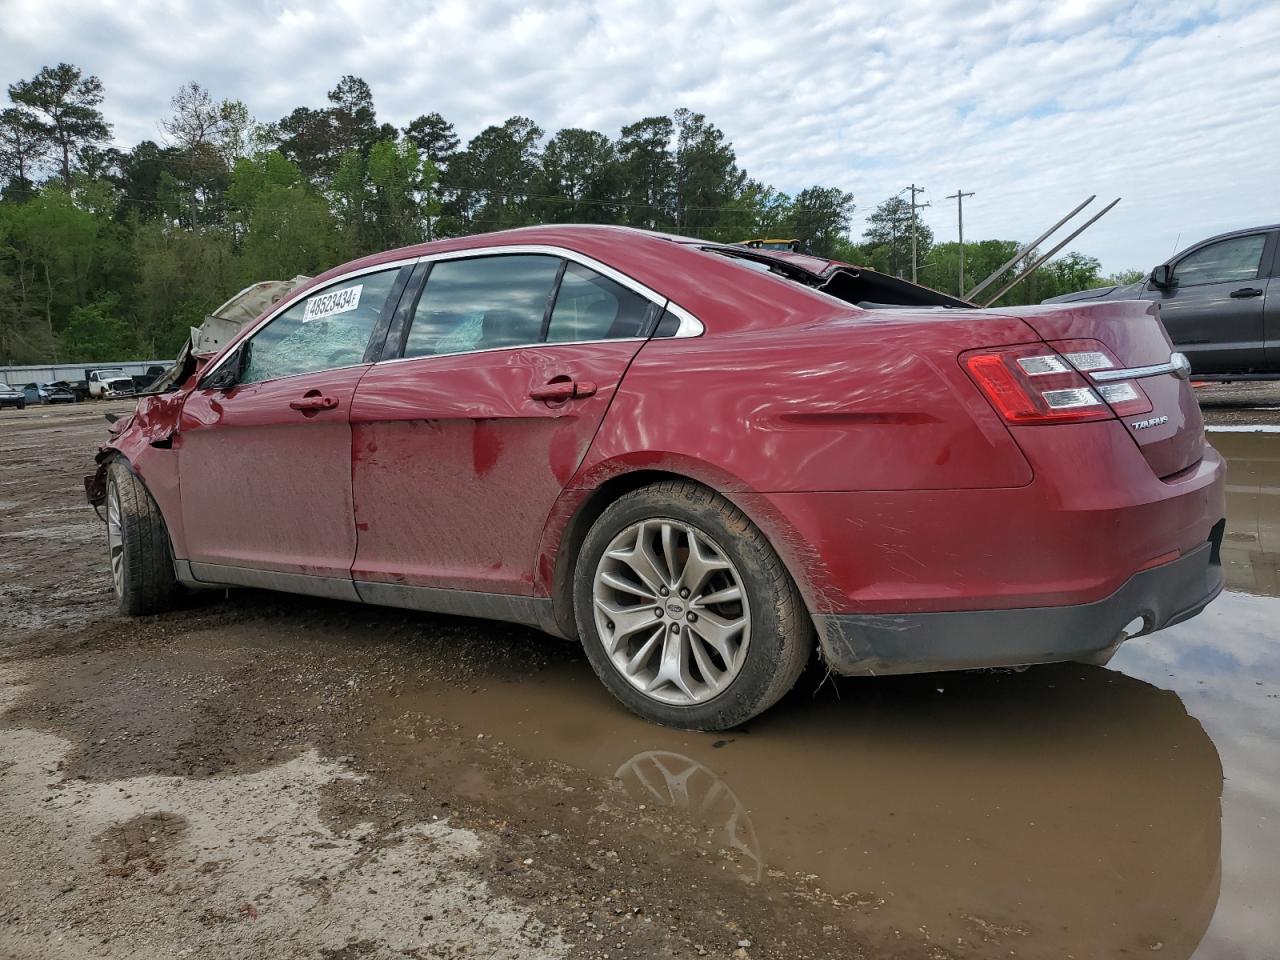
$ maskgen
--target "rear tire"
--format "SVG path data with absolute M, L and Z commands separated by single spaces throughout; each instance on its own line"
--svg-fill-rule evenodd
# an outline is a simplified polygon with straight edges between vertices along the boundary
M 107 488 L 108 543 L 109 557 L 118 609 L 125 615 L 136 616 L 161 612 L 174 608 L 181 592 L 175 576 L 170 538 L 160 510 L 144 486 L 123 459 L 117 459 L 109 465 Z
M 654 722 L 693 730 L 724 730 L 741 724 L 773 705 L 793 686 L 814 648 L 813 627 L 795 584 L 766 538 L 740 510 L 710 490 L 690 481 L 664 481 L 626 494 L 609 506 L 588 531 L 575 565 L 574 600 L 577 629 L 588 658 L 601 681 L 631 711 Z

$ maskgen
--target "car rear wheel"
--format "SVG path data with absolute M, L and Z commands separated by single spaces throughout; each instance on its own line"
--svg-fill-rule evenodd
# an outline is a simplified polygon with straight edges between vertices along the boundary
M 123 460 L 116 460 L 109 467 L 106 499 L 109 560 L 118 608 L 124 614 L 134 616 L 160 612 L 172 608 L 178 599 L 180 589 L 175 577 L 169 534 L 160 511 L 146 489 Z
M 774 704 L 795 683 L 813 647 L 812 626 L 793 582 L 766 538 L 738 509 L 708 489 L 687 481 L 666 481 L 631 492 L 610 505 L 590 529 L 578 557 L 575 574 L 575 613 L 580 636 L 593 669 L 613 694 L 634 712 L 655 722 L 692 729 L 719 730 L 739 725 Z

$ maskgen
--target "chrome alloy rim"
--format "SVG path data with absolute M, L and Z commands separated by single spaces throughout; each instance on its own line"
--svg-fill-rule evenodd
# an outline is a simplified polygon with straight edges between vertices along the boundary
M 118 490 L 114 482 L 108 486 L 107 507 L 107 532 L 110 563 L 116 597 L 122 596 L 124 574 L 123 567 L 124 551 L 121 520 L 121 509 Z
M 722 549 L 707 535 L 689 524 L 669 519 L 648 519 L 628 526 L 613 539 L 598 563 L 593 582 L 593 604 L 597 633 L 612 664 L 627 682 L 651 699 L 672 705 L 691 705 L 706 702 L 724 691 L 738 675 L 745 661 L 750 637 L 750 608 L 741 577 Z

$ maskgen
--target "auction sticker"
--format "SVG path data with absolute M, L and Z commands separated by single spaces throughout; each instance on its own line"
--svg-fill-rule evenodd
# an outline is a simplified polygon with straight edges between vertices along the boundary
M 359 306 L 363 285 L 358 284 L 338 291 L 323 294 L 310 298 L 307 302 L 303 319 L 304 323 L 351 311 Z

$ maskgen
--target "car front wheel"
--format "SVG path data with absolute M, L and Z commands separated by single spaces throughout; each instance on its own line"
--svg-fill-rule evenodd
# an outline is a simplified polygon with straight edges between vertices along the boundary
M 774 704 L 796 681 L 813 647 L 812 626 L 796 588 L 779 558 L 762 534 L 741 511 L 705 487 L 686 481 L 666 481 L 625 494 L 606 509 L 589 531 L 578 557 L 575 574 L 575 612 L 580 637 L 595 672 L 612 693 L 635 713 L 656 722 L 690 729 L 720 730 L 739 725 Z
M 120 612 L 132 616 L 161 612 L 175 606 L 180 589 L 176 581 L 169 535 L 160 510 L 144 486 L 123 460 L 116 460 L 109 466 L 106 502 L 109 558 L 115 595 Z

